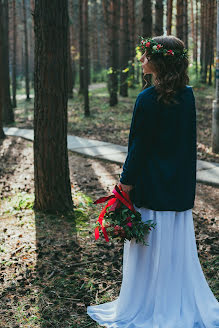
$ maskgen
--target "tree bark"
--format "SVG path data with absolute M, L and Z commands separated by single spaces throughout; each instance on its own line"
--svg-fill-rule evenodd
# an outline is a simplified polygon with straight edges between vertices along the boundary
M 0 139 L 6 138 L 3 130 L 3 94 L 4 96 L 3 89 L 4 84 L 3 65 L 3 57 L 4 37 L 3 33 L 4 34 L 3 24 L 0 24 Z M 1 0 L 0 2 L 0 22 L 4 21 L 3 20 L 3 5 Z
M 118 90 L 118 66 L 119 68 L 118 61 L 119 54 L 118 43 L 118 28 L 119 24 L 120 8 L 118 0 L 103 0 L 103 5 L 106 27 L 107 25 L 108 39 L 108 51 L 107 66 L 109 70 L 108 75 L 108 88 L 110 96 L 109 102 L 110 106 L 115 106 L 118 102 L 118 98 L 117 94 Z
M 185 45 L 185 48 L 189 49 L 188 48 L 188 0 L 184 0 L 184 36 L 183 40 Z
M 201 34 L 200 47 L 200 80 L 202 83 L 203 79 L 203 75 L 204 57 L 204 53 L 205 49 L 204 45 L 205 41 L 205 31 L 204 27 L 205 21 L 205 11 L 204 2 L 205 1 L 201 0 L 201 23 L 200 36 Z
M 15 0 L 13 0 L 12 6 L 13 14 L 13 54 L 12 71 L 12 90 L 13 98 L 13 102 L 12 104 L 14 109 L 17 106 L 16 101 L 16 86 L 17 88 L 16 81 L 16 75 L 17 77 L 16 70 L 17 70 L 16 63 L 16 49 L 17 33 L 16 24 L 17 26 L 16 17 L 16 4 Z
M 142 18 L 142 25 L 143 31 L 142 36 L 146 38 L 151 37 L 152 37 L 152 5 L 151 0 L 143 0 L 142 5 L 142 9 L 143 13 Z M 152 83 L 152 74 L 148 74 L 144 77 L 142 72 L 142 85 L 143 89 L 146 81 L 147 83 L 147 87 L 150 87 Z
M 155 30 L 155 35 L 158 36 L 163 35 L 163 0 L 156 0 L 155 7 L 155 27 L 154 32 Z
M 84 57 L 83 55 L 84 60 L 84 64 L 83 65 L 84 69 L 83 71 L 83 75 L 84 83 L 83 81 L 84 91 L 84 115 L 87 116 L 85 117 L 90 116 L 89 103 L 88 85 L 89 79 L 89 73 L 88 58 L 89 44 L 88 46 L 89 41 L 88 34 L 88 0 L 83 0 L 83 41 L 84 39 L 83 49 Z
M 100 16 L 99 9 L 99 5 L 97 2 L 97 0 L 93 0 L 92 9 L 92 16 L 91 20 L 93 23 L 92 29 L 90 33 L 91 35 L 91 41 L 92 39 L 90 54 L 92 51 L 93 70 L 93 74 L 92 79 L 93 77 L 93 82 L 96 82 L 97 78 L 96 79 L 96 74 L 100 72 L 101 68 L 100 61 L 100 46 L 99 27 L 99 14 Z M 101 26 L 100 30 L 102 28 Z
M 83 43 L 84 45 L 83 36 L 83 0 L 80 0 L 79 3 L 79 15 L 80 31 L 79 44 L 80 62 L 79 66 L 80 66 L 79 72 L 80 74 L 80 81 L 79 94 L 83 94 L 84 84 L 84 78 L 83 74 L 84 66 L 84 57 L 83 59 L 84 54 Z
M 26 100 L 28 101 L 30 100 L 30 96 L 29 79 L 29 64 L 28 59 L 29 61 L 28 50 L 28 41 L 27 30 L 27 26 L 26 9 L 25 0 L 23 0 L 23 10 L 24 28 L 24 48 L 25 66 L 25 78 L 26 96 Z
M 78 23 L 76 20 L 78 19 L 78 17 L 77 13 L 75 14 L 74 0 L 71 0 L 70 3 L 69 10 L 70 14 L 71 22 L 69 30 L 70 46 L 71 67 L 72 71 L 72 94 L 74 98 L 74 91 L 76 76 L 77 73 L 75 63 L 75 57 L 77 53 L 77 44 L 76 40 L 77 38 L 77 34 L 74 28 L 75 24 L 75 21 Z
M 136 25 L 135 27 L 136 22 L 135 17 L 136 13 L 135 6 L 135 0 L 129 0 L 129 13 L 130 11 L 129 17 L 130 35 L 130 54 L 131 66 L 129 74 L 130 80 L 130 88 L 134 88 L 135 86 L 135 66 L 134 61 L 136 52 L 135 47 L 136 49 Z
M 210 19 L 209 28 L 210 29 L 209 36 L 209 44 L 210 42 L 209 49 L 209 71 L 208 84 L 211 85 L 212 85 L 213 81 L 212 80 L 213 77 L 212 72 L 212 66 L 214 66 L 214 55 L 216 40 L 215 25 L 216 27 L 215 6 L 215 1 L 214 0 L 210 0 L 210 10 L 209 15 Z
M 197 46 L 197 44 L 195 42 L 195 30 L 194 17 L 193 4 L 193 0 L 190 0 L 191 10 L 191 30 L 192 34 L 193 46 L 193 63 L 195 60 L 195 49 Z
M 120 70 L 121 68 L 120 77 L 120 95 L 124 97 L 128 97 L 128 85 L 127 81 L 129 73 L 130 72 L 126 69 L 129 69 L 129 65 L 130 51 L 130 45 L 128 19 L 129 15 L 128 8 L 128 0 L 121 0 L 121 36 L 122 34 L 121 43 L 121 59 Z
M 196 77 L 198 77 L 198 39 L 199 23 L 199 17 L 198 8 L 199 10 L 198 4 L 198 0 L 196 0 L 196 13 L 195 30 L 195 41 L 194 46 L 195 50 L 194 52 L 194 56 L 196 71 Z
M 70 27 L 68 30 L 68 98 L 71 99 L 73 98 L 73 78 L 72 63 L 71 52 L 70 35 Z
M 167 35 L 171 35 L 172 31 L 172 16 L 173 4 L 173 0 L 167 0 L 167 28 L 166 26 L 167 30 Z
M 35 39 L 35 67 L 34 82 L 35 90 L 34 113 L 34 171 L 35 193 L 35 200 L 34 209 L 47 211 L 52 213 L 65 212 L 72 209 L 71 184 L 70 186 L 67 141 L 67 83 L 67 72 L 68 44 L 67 40 L 68 30 L 68 13 L 67 0 L 36 0 L 35 5 L 34 21 Z
M 7 124 L 9 124 L 14 122 L 14 116 L 10 95 L 10 89 L 9 68 L 9 46 L 8 25 L 8 0 L 2 0 L 2 4 L 3 16 L 1 21 L 0 24 L 2 24 L 3 32 L 2 36 L 3 40 L 3 44 L 2 65 L 3 82 L 4 81 L 2 88 L 3 88 L 2 100 L 3 106 L 3 121 Z
M 184 40 L 184 0 L 177 0 L 177 7 L 176 24 L 176 35 L 179 39 Z

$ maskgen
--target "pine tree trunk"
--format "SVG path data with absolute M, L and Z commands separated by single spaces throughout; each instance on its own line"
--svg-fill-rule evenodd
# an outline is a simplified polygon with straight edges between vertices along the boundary
M 27 30 L 27 26 L 26 9 L 25 0 L 23 0 L 23 9 L 24 27 L 24 48 L 25 66 L 25 78 L 26 96 L 26 100 L 28 101 L 30 100 L 30 96 L 29 79 L 29 65 L 28 58 L 29 60 L 28 51 L 28 41 Z
M 67 0 L 36 0 L 34 17 L 35 43 L 35 67 L 34 82 L 35 90 L 34 113 L 34 170 L 35 192 L 35 200 L 34 209 L 47 211 L 52 213 L 65 212 L 72 209 L 71 184 L 70 186 L 67 141 L 67 76 L 68 41 L 67 43 L 68 27 L 68 11 Z
M 98 7 L 97 0 L 94 0 L 93 3 L 92 14 L 93 28 L 91 32 L 92 45 L 91 47 L 93 56 L 92 61 L 93 59 L 93 82 L 96 82 L 96 72 L 97 74 L 100 70 L 100 50 L 99 48 L 100 44 L 99 39 L 99 35 L 98 26 L 99 22 Z
M 163 35 L 163 0 L 156 0 L 155 7 L 155 29 L 154 27 L 155 35 L 158 36 Z
M 142 5 L 143 6 L 142 9 L 143 12 L 142 17 L 142 25 L 143 31 L 142 36 L 146 38 L 151 37 L 152 37 L 152 5 L 151 0 L 143 0 Z M 142 74 L 142 86 L 144 89 L 145 83 L 146 81 L 147 83 L 147 87 L 150 87 L 152 83 L 152 74 L 148 74 L 144 76 L 143 77 L 143 72 Z
M 3 55 L 4 39 L 4 33 L 3 24 L 0 24 L 0 139 L 6 138 L 3 130 L 3 98 L 4 92 L 3 88 L 4 84 L 3 65 L 3 59 L 4 53 Z M 1 0 L 0 2 L 0 22 L 4 21 L 3 20 L 3 5 Z
M 13 0 L 12 6 L 13 12 L 13 54 L 12 71 L 12 86 L 13 102 L 12 104 L 14 109 L 17 105 L 16 102 L 16 66 L 16 46 L 17 34 L 16 23 L 17 25 L 16 18 L 16 4 L 15 0 Z
M 195 56 L 194 58 L 196 66 L 196 78 L 198 78 L 198 39 L 199 23 L 199 19 L 198 8 L 199 10 L 198 5 L 198 0 L 196 0 L 196 14 L 195 31 L 195 41 L 194 46 L 195 50 L 194 54 Z
M 29 36 L 30 42 L 30 76 L 31 86 L 33 86 L 34 82 L 34 46 L 35 42 L 34 29 L 34 25 L 33 16 L 32 16 L 34 12 L 35 0 L 30 0 L 30 10 L 32 21 L 31 27 L 29 32 L 30 38 Z
M 176 35 L 179 39 L 183 40 L 184 38 L 184 0 L 177 0 L 177 7 L 176 24 Z
M 105 0 L 103 2 L 103 7 L 104 11 L 105 21 L 107 28 L 108 36 L 107 34 L 108 47 L 107 66 L 109 70 L 108 79 L 108 88 L 110 96 L 109 102 L 110 106 L 115 106 L 118 102 L 117 91 L 118 93 L 118 66 L 119 68 L 118 62 L 119 58 L 118 35 L 118 31 L 120 11 L 120 7 L 118 1 L 114 0 L 109 1 Z
M 84 45 L 83 38 L 83 0 L 82 0 L 80 1 L 79 2 L 79 13 L 80 31 L 79 47 L 80 59 L 80 70 L 79 68 L 80 76 L 80 81 L 79 94 L 82 94 L 84 91 L 84 78 L 83 74 L 84 66 L 84 54 L 83 43 Z
M 210 46 L 209 39 L 209 2 L 204 5 L 206 5 L 205 10 L 205 29 L 205 50 L 204 63 L 203 78 L 203 82 L 206 83 L 207 81 L 207 77 L 209 61 L 209 44 Z
M 173 0 L 167 0 L 167 35 L 171 35 L 172 31 L 171 33 L 172 29 L 172 18 L 173 4 Z
M 209 15 L 210 19 L 209 28 L 210 29 L 209 36 L 209 73 L 208 84 L 211 85 L 212 85 L 213 81 L 212 80 L 213 76 L 212 75 L 212 67 L 214 64 L 214 54 L 216 42 L 216 35 L 215 31 L 216 21 L 216 17 L 215 12 L 216 14 L 215 7 L 215 2 L 214 0 L 210 0 L 210 10 Z
M 120 12 L 119 11 L 119 5 L 117 0 L 111 0 L 111 9 L 112 17 L 111 30 L 111 34 L 112 36 L 110 40 L 111 42 L 111 52 L 112 50 L 111 60 L 112 74 L 110 74 L 111 80 L 111 85 L 110 102 L 110 106 L 115 106 L 118 102 L 117 94 L 118 88 L 118 69 L 119 65 L 118 58 L 118 35 L 117 37 L 118 29 Z
M 203 79 L 203 74 L 204 60 L 204 56 L 205 46 L 204 48 L 205 40 L 205 31 L 204 27 L 205 19 L 204 0 L 201 0 L 201 38 L 200 61 L 200 80 L 202 83 Z
M 105 68 L 105 69 L 109 68 L 109 64 L 108 51 L 109 43 L 107 35 L 108 35 L 108 30 L 107 15 L 108 15 L 104 10 L 104 4 L 106 0 L 103 0 L 102 5 L 100 8 L 100 15 L 104 17 L 103 23 L 103 27 L 99 28 L 100 46 L 101 51 L 100 56 L 100 63 L 101 67 Z
M 20 33 L 22 32 L 18 30 L 17 37 L 17 59 L 17 77 L 18 75 L 21 79 L 23 76 L 23 71 L 22 58 L 23 40 L 23 33 Z M 17 26 L 22 25 L 23 25 L 22 16 L 23 16 L 21 8 L 21 3 L 19 0 L 18 2 L 15 0 L 16 1 L 17 9 Z
M 136 25 L 135 18 L 136 13 L 135 8 L 135 0 L 129 0 L 129 17 L 130 35 L 130 54 L 131 66 L 129 75 L 130 77 L 130 88 L 134 88 L 135 86 L 135 71 L 134 62 L 136 50 L 135 51 L 136 45 L 136 28 L 135 23 Z
M 68 98 L 71 99 L 73 98 L 73 76 L 72 67 L 71 52 L 70 35 L 70 27 L 68 30 Z
M 14 121 L 14 116 L 10 95 L 10 89 L 9 68 L 9 46 L 8 25 L 8 0 L 2 0 L 2 4 L 3 16 L 1 22 L 3 30 L 3 55 L 2 59 L 3 63 L 2 68 L 3 79 L 4 83 L 2 87 L 3 89 L 3 94 L 2 98 L 3 106 L 3 121 L 7 124 L 13 123 Z
M 83 81 L 84 89 L 84 115 L 86 116 L 90 116 L 89 103 L 88 89 L 89 77 L 88 55 L 89 48 L 88 41 L 89 43 L 88 32 L 88 0 L 83 0 L 83 35 L 84 45 L 83 49 L 84 57 L 83 55 L 84 60 L 84 64 L 83 66 L 84 68 L 83 73 L 84 83 Z
M 194 21 L 194 17 L 193 4 L 193 0 L 190 0 L 191 10 L 191 30 L 192 34 L 193 48 L 193 63 L 195 60 L 195 49 L 197 46 L 197 44 L 195 42 L 195 34 Z
M 70 3 L 70 15 L 71 19 L 70 32 L 69 38 L 70 36 L 70 54 L 71 58 L 72 78 L 72 93 L 74 98 L 74 91 L 76 76 L 77 73 L 75 63 L 75 55 L 77 52 L 77 47 L 75 38 L 76 38 L 74 31 L 74 22 L 78 16 L 79 15 L 74 15 L 74 0 L 71 0 Z
M 129 37 L 128 16 L 129 16 L 128 9 L 128 0 L 121 0 L 121 30 L 122 34 L 121 43 L 121 61 L 120 70 L 121 68 L 120 77 L 120 95 L 124 97 L 128 97 L 128 85 L 127 81 L 129 73 L 127 70 L 129 67 L 128 68 L 128 63 L 130 56 L 130 42 Z
M 184 33 L 183 33 L 184 35 L 183 40 L 185 45 L 185 49 L 186 47 L 188 50 L 188 0 L 184 0 Z

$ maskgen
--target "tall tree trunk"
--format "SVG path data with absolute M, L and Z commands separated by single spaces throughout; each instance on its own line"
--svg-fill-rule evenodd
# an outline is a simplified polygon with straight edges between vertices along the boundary
M 92 53 L 93 71 L 93 82 L 96 82 L 96 75 L 99 71 L 100 73 L 100 44 L 98 27 L 99 23 L 99 4 L 97 4 L 97 0 L 93 0 L 92 12 L 92 16 L 91 20 L 93 23 L 92 29 L 90 33 L 91 35 L 91 47 L 90 53 Z
M 89 103 L 88 88 L 89 76 L 88 57 L 89 46 L 88 44 L 89 40 L 88 35 L 88 0 L 83 0 L 83 35 L 84 45 L 83 49 L 84 57 L 83 55 L 84 60 L 84 64 L 83 66 L 84 68 L 83 73 L 84 83 L 83 81 L 84 89 L 84 115 L 86 116 L 90 116 Z
M 179 39 L 184 40 L 184 0 L 177 0 L 177 7 L 176 24 L 176 35 Z
M 32 22 L 31 27 L 29 32 L 30 38 L 29 36 L 30 42 L 30 78 L 31 84 L 33 87 L 34 83 L 34 46 L 35 42 L 34 29 L 34 25 L 33 16 L 32 16 L 34 12 L 34 5 L 35 0 L 30 0 L 30 10 Z
M 163 35 L 163 0 L 156 0 L 155 7 L 155 29 L 154 27 L 155 36 L 158 36 Z
M 152 5 L 151 0 L 143 0 L 142 5 L 143 6 L 142 9 L 143 13 L 142 16 L 142 25 L 143 31 L 142 36 L 146 38 L 151 37 L 152 37 Z M 152 74 L 147 74 L 143 79 L 143 72 L 142 75 L 142 86 L 144 87 L 146 81 L 147 83 L 147 87 L 150 87 L 152 83 Z
M 3 121 L 7 124 L 13 123 L 14 121 L 14 116 L 10 95 L 10 88 L 9 67 L 9 45 L 8 24 L 8 0 L 2 0 L 3 16 L 2 24 L 3 30 L 3 73 L 4 77 L 3 94 Z
M 23 9 L 24 27 L 24 48 L 25 66 L 25 78 L 26 96 L 26 100 L 29 101 L 30 99 L 29 82 L 29 66 L 28 59 L 29 61 L 28 50 L 28 41 L 27 30 L 27 26 L 26 9 L 25 0 L 23 0 Z
M 21 33 L 20 29 L 17 29 L 18 33 L 17 34 L 17 59 L 17 76 L 21 77 L 23 75 L 22 68 L 23 70 L 22 63 L 22 58 L 23 40 L 23 33 Z M 17 17 L 16 15 L 17 21 L 17 26 L 23 25 L 22 18 L 23 14 L 22 13 L 21 3 L 19 0 L 18 2 L 15 0 L 16 1 L 17 9 Z
M 13 102 L 12 104 L 14 109 L 17 105 L 16 104 L 16 86 L 17 88 L 16 81 L 16 47 L 17 33 L 16 24 L 17 26 L 16 17 L 16 4 L 15 0 L 13 0 L 12 6 L 13 12 L 13 54 L 12 71 L 12 90 L 13 98 Z
M 214 53 L 216 41 L 216 35 L 215 31 L 216 21 L 216 17 L 215 12 L 216 14 L 215 7 L 215 0 L 210 0 L 210 10 L 209 15 L 210 19 L 209 28 L 210 29 L 209 34 L 209 44 L 210 42 L 209 49 L 209 73 L 208 84 L 211 85 L 212 85 L 212 66 L 214 66 Z
M 129 73 L 127 69 L 129 69 L 128 64 L 128 63 L 130 56 L 130 46 L 128 20 L 129 15 L 128 8 L 128 0 L 121 0 L 121 30 L 122 34 L 121 43 L 121 59 L 120 70 L 121 68 L 120 77 L 120 95 L 124 97 L 128 97 L 128 85 L 127 81 Z
M 4 50 L 3 52 L 4 46 L 4 37 L 5 29 L 3 28 L 3 24 L 0 24 L 0 139 L 6 138 L 3 130 L 3 108 L 4 90 L 4 76 L 3 71 L 4 63 L 3 59 L 4 55 Z M 4 16 L 3 5 L 2 1 L 0 1 L 0 22 L 2 22 Z
M 192 34 L 193 48 L 193 63 L 195 60 L 195 49 L 197 46 L 195 38 L 195 30 L 194 17 L 193 4 L 193 0 L 190 0 L 191 10 L 191 30 Z
M 71 24 L 70 25 L 70 36 L 69 34 L 70 40 L 70 54 L 71 60 L 72 78 L 72 94 L 74 98 L 74 91 L 76 76 L 75 56 L 76 52 L 76 42 L 75 37 L 76 39 L 74 28 L 74 22 L 78 16 L 79 15 L 75 15 L 74 10 L 74 0 L 71 0 L 70 3 L 69 9 L 70 9 Z
M 70 35 L 70 27 L 68 30 L 68 98 L 71 99 L 73 98 L 73 76 L 72 67 L 71 52 Z
M 101 68 L 107 69 L 108 68 L 109 68 L 108 48 L 109 44 L 107 34 L 108 36 L 108 30 L 106 18 L 107 18 L 106 15 L 107 15 L 104 10 L 104 2 L 107 0 L 103 0 L 102 4 L 100 8 L 100 13 L 101 19 L 103 16 L 103 20 L 101 21 L 99 21 L 98 29 L 99 29 L 100 49 L 101 49 L 100 56 L 100 60 Z
M 112 74 L 110 75 L 111 79 L 110 83 L 111 85 L 110 102 L 110 106 L 115 106 L 118 102 L 117 94 L 118 88 L 118 69 L 119 65 L 118 58 L 118 40 L 117 36 L 119 23 L 120 9 L 120 5 L 117 0 L 111 0 L 111 11 L 112 15 L 111 28 L 111 34 L 112 36 L 110 40 L 111 42 L 111 49 L 112 53 L 111 60 Z
M 72 202 L 68 160 L 67 141 L 67 73 L 68 44 L 67 40 L 68 30 L 68 11 L 67 0 L 36 0 L 34 18 L 35 23 L 34 27 L 35 33 L 35 67 L 34 82 L 35 90 L 34 113 L 34 170 L 35 192 L 35 201 L 34 208 L 39 210 L 48 211 L 53 213 L 60 212 L 64 212 L 72 209 Z
M 130 87 L 133 88 L 134 88 L 135 82 L 135 71 L 134 62 L 136 50 L 135 51 L 136 45 L 136 28 L 135 23 L 136 25 L 135 18 L 136 13 L 135 8 L 135 0 L 129 0 L 129 17 L 130 35 L 130 54 L 131 66 L 129 75 L 130 79 Z
M 189 49 L 188 48 L 188 0 L 184 0 L 184 36 L 183 40 L 185 45 L 185 48 Z
M 204 0 L 201 0 L 201 32 L 200 49 L 200 81 L 203 82 L 204 82 L 203 75 L 204 62 L 204 58 L 205 46 L 204 47 L 205 41 L 205 27 L 204 29 L 205 21 L 205 5 Z
M 207 82 L 207 76 L 209 60 L 209 44 L 210 46 L 209 37 L 209 10 L 210 6 L 208 1 L 206 4 L 205 2 L 204 12 L 205 10 L 204 17 L 205 21 L 204 28 L 205 41 L 204 46 L 204 52 L 203 65 L 202 78 L 202 82 L 205 83 Z
M 199 10 L 197 9 L 199 9 L 198 4 L 198 0 L 196 0 L 196 14 L 195 31 L 195 40 L 194 47 L 195 51 L 194 53 L 194 57 L 196 68 L 196 79 L 198 76 L 198 39 L 199 23 L 199 13 L 198 15 Z
M 172 18 L 173 4 L 173 0 L 167 0 L 167 28 L 166 26 L 167 31 L 167 35 L 171 35 L 172 31 L 171 33 L 172 29 Z
M 108 36 L 108 51 L 107 66 L 109 70 L 108 75 L 108 88 L 110 96 L 109 102 L 110 106 L 114 106 L 118 103 L 118 99 L 117 95 L 118 89 L 118 57 L 119 52 L 118 47 L 118 29 L 119 23 L 120 9 L 119 2 L 115 0 L 104 0 L 103 5 L 105 20 L 107 28 Z
M 79 45 L 80 61 L 80 67 L 79 71 L 80 73 L 79 78 L 80 76 L 80 81 L 79 94 L 82 94 L 84 91 L 84 77 L 83 73 L 84 67 L 84 54 L 83 43 L 84 45 L 83 36 L 83 0 L 80 0 L 79 3 L 79 13 L 80 31 Z

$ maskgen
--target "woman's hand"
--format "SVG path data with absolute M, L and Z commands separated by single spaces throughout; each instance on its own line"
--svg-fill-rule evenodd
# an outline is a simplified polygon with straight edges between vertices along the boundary
M 128 194 L 129 194 L 129 193 L 133 188 L 133 186 L 131 185 L 125 185 L 120 182 L 118 184 L 119 188 L 120 186 L 122 190 Z

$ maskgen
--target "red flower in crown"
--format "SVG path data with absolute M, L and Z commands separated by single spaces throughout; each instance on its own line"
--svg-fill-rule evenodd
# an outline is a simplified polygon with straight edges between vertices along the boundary
M 163 47 L 161 44 L 158 44 L 157 47 L 157 49 L 159 49 Z
M 152 43 L 148 42 L 146 43 L 146 47 L 150 47 L 150 44 Z
M 168 50 L 167 53 L 167 55 L 172 55 L 173 57 L 174 54 L 172 50 Z

